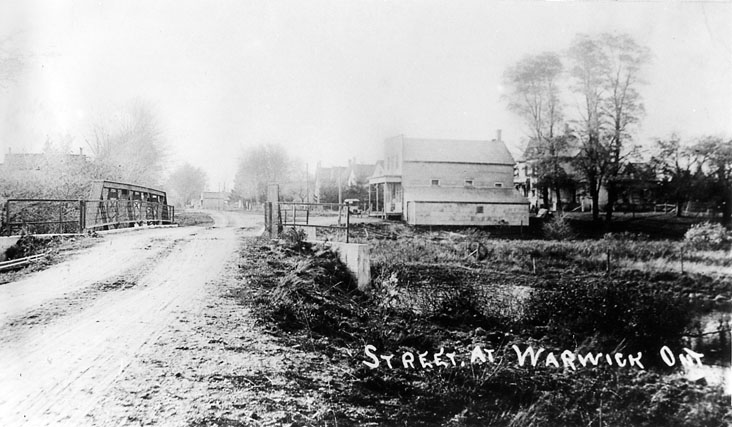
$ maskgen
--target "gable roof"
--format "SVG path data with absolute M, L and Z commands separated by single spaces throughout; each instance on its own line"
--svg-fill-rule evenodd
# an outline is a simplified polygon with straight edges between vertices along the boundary
M 557 137 L 565 140 L 565 145 L 559 154 L 559 157 L 564 157 L 568 158 L 575 157 L 580 154 L 581 148 L 580 141 L 573 135 L 565 135 Z M 535 138 L 531 138 L 528 143 L 526 148 L 523 153 L 521 160 L 533 160 L 539 157 L 543 148 L 539 141 Z
M 473 163 L 496 164 L 514 165 L 514 159 L 503 142 L 499 140 L 459 140 L 404 138 L 403 143 L 403 161 L 439 162 L 458 163 Z
M 374 172 L 376 165 L 374 164 L 355 164 L 351 166 L 351 170 L 356 178 L 356 179 L 361 180 L 366 179 L 371 176 Z

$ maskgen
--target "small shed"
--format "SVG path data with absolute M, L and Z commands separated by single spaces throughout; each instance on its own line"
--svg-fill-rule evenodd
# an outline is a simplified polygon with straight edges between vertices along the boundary
M 201 194 L 199 207 L 202 209 L 217 210 L 223 210 L 228 204 L 228 200 L 229 196 L 228 193 L 222 192 L 202 192 Z

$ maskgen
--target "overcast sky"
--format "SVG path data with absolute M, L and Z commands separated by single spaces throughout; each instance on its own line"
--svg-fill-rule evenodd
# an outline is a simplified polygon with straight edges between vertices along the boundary
M 515 154 L 527 132 L 501 100 L 503 71 L 523 56 L 548 50 L 563 51 L 576 33 L 626 32 L 651 49 L 654 56 L 645 76 L 649 84 L 642 89 L 647 112 L 636 138 L 640 142 L 675 131 L 688 138 L 705 134 L 732 135 L 732 2 L 629 2 L 309 1 L 41 1 L 0 2 L 0 40 L 11 35 L 13 48 L 24 55 L 26 67 L 17 80 L 0 91 L 0 150 L 39 151 L 47 138 L 73 137 L 73 148 L 84 147 L 92 123 L 103 121 L 138 98 L 153 105 L 172 152 L 171 167 L 185 161 L 206 168 L 212 190 L 224 183 L 231 187 L 237 158 L 245 147 L 263 143 L 280 143 L 313 168 L 319 159 L 326 165 L 346 164 L 348 157 L 371 163 L 379 158 L 384 138 L 399 134 L 418 137 L 491 139 L 498 128 Z

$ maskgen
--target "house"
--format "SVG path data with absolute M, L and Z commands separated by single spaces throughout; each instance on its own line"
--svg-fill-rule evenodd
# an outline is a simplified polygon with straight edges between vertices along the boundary
M 225 192 L 202 192 L 200 197 L 199 206 L 202 209 L 218 210 L 222 210 L 228 205 L 229 193 Z
M 373 173 L 375 166 L 374 164 L 359 164 L 354 157 L 353 159 L 349 159 L 347 167 L 322 167 L 319 162 L 316 169 L 315 178 L 314 200 L 318 203 L 336 203 L 341 202 L 346 199 L 353 199 L 366 200 L 368 193 L 368 179 Z
M 345 172 L 347 168 L 343 167 L 322 167 L 320 162 L 318 162 L 315 173 L 315 184 L 313 194 L 313 201 L 316 203 L 338 203 L 338 188 L 343 186 L 343 180 L 346 179 Z
M 0 164 L 0 169 L 9 172 L 29 172 L 34 173 L 38 171 L 45 172 L 52 166 L 56 166 L 65 169 L 78 169 L 88 166 L 88 161 L 82 150 L 79 150 L 79 154 L 63 153 L 12 153 L 10 147 L 4 157 L 4 162 Z
M 514 160 L 500 137 L 500 130 L 496 139 L 480 141 L 408 138 L 402 135 L 387 139 L 384 144 L 384 158 L 377 163 L 373 174 L 369 179 L 369 205 L 370 215 L 399 218 L 412 225 L 527 225 L 529 220 L 529 202 L 513 186 Z
M 514 186 L 529 200 L 532 210 L 545 207 L 555 211 L 557 206 L 557 197 L 555 191 L 541 181 L 542 155 L 544 147 L 533 137 L 528 143 L 521 157 L 517 160 L 514 170 Z M 564 208 L 573 208 L 579 205 L 584 206 L 591 201 L 581 185 L 575 180 L 578 174 L 572 163 L 575 157 L 579 155 L 580 151 L 579 141 L 573 136 L 569 134 L 558 138 L 563 138 L 561 148 L 557 154 L 557 160 L 566 178 L 559 184 L 561 203 Z M 603 187 L 601 203 L 606 203 L 607 195 Z
M 557 196 L 555 190 L 541 180 L 541 168 L 547 164 L 542 164 L 542 145 L 532 138 L 529 142 L 521 158 L 517 161 L 514 171 L 514 185 L 529 201 L 533 210 L 543 207 L 553 210 L 557 210 Z M 563 210 L 578 209 L 586 212 L 592 209 L 592 200 L 580 173 L 573 164 L 574 159 L 581 154 L 580 142 L 573 135 L 566 133 L 562 138 L 561 150 L 556 154 L 561 170 L 559 185 L 560 200 Z M 647 209 L 652 206 L 659 180 L 650 166 L 646 163 L 633 162 L 624 164 L 616 180 L 618 193 L 616 207 L 624 210 Z M 600 187 L 598 202 L 602 210 L 608 204 L 608 191 L 604 182 Z

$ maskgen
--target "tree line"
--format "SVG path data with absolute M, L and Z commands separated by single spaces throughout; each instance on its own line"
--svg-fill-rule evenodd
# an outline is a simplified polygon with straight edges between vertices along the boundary
M 538 187 L 546 194 L 550 191 L 557 196 L 558 210 L 562 210 L 560 189 L 569 182 L 580 183 L 592 200 L 592 216 L 596 221 L 600 215 L 599 193 L 603 187 L 607 190 L 606 220 L 611 221 L 614 210 L 632 167 L 632 161 L 639 159 L 639 145 L 632 139 L 645 113 L 641 89 L 645 85 L 644 72 L 652 57 L 650 50 L 626 34 L 605 34 L 595 35 L 578 34 L 564 52 L 545 52 L 524 57 L 505 71 L 504 80 L 508 89 L 505 99 L 509 109 L 522 118 L 528 129 Z M 660 197 L 670 197 L 679 204 L 700 198 L 719 202 L 725 221 L 729 222 L 732 206 L 732 195 L 730 181 L 730 141 L 719 137 L 703 137 L 695 144 L 686 146 L 673 137 L 655 142 L 653 159 L 648 165 L 654 167 L 651 180 L 658 181 L 660 188 L 657 192 Z M 674 155 L 679 163 L 669 162 Z
M 134 184 L 167 190 L 169 194 L 169 203 L 184 206 L 198 199 L 206 184 L 206 173 L 200 168 L 184 163 L 169 173 L 168 166 L 170 147 L 164 137 L 163 131 L 152 108 L 144 102 L 136 101 L 107 123 L 97 123 L 93 125 L 84 143 L 88 154 L 74 153 L 71 146 L 77 144 L 71 136 L 63 136 L 55 140 L 47 139 L 40 154 L 19 157 L 17 161 L 6 155 L 6 164 L 0 170 L 0 198 L 32 198 L 87 199 L 91 181 L 101 179 Z

